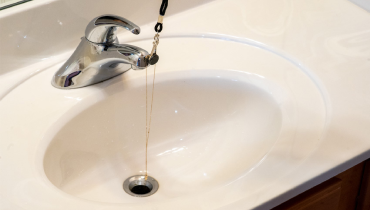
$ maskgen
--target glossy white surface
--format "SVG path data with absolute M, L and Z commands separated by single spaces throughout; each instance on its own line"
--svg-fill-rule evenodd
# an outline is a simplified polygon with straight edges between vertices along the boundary
M 281 123 L 280 132 L 287 131 L 287 138 L 278 138 L 272 146 L 260 132 L 256 133 L 256 139 L 264 139 L 254 145 L 262 153 L 268 151 L 264 158 L 256 157 L 255 161 L 246 162 L 241 160 L 233 168 L 225 163 L 233 160 L 233 154 L 223 147 L 218 154 L 203 152 L 200 163 L 189 166 L 190 179 L 183 178 L 184 183 L 197 181 L 204 186 L 164 198 L 160 192 L 150 201 L 136 203 L 110 196 L 116 185 L 101 178 L 107 177 L 118 183 L 118 175 L 112 172 L 112 165 L 120 161 L 92 144 L 79 150 L 90 152 L 109 159 L 98 164 L 92 159 L 90 171 L 81 174 L 85 179 L 78 179 L 73 164 L 74 156 L 67 156 L 65 168 L 53 163 L 64 154 L 72 151 L 72 144 L 61 146 L 59 152 L 44 156 L 50 143 L 50 151 L 57 148 L 52 145 L 65 142 L 57 139 L 58 136 L 73 142 L 72 135 L 66 134 L 74 126 L 85 121 L 87 127 L 95 125 L 91 121 L 86 122 L 85 115 L 98 116 L 91 111 L 101 109 L 113 102 L 123 106 L 129 106 L 118 96 L 139 92 L 142 85 L 143 72 L 131 71 L 110 81 L 93 86 L 71 91 L 58 90 L 51 87 L 50 79 L 60 64 L 50 67 L 35 64 L 35 71 L 40 68 L 39 73 L 30 78 L 23 70 L 17 73 L 25 75 L 22 80 L 16 81 L 16 71 L 9 72 L 17 85 L 10 82 L 2 89 L 3 97 L 0 103 L 0 157 L 0 196 L 5 208 L 18 209 L 123 209 L 147 209 L 146 204 L 155 209 L 268 209 L 327 179 L 369 157 L 370 144 L 368 130 L 370 123 L 370 73 L 368 27 L 370 14 L 347 0 L 304 1 L 272 0 L 246 1 L 241 0 L 229 1 L 220 0 L 166 18 L 159 49 L 160 61 L 157 72 L 172 87 L 177 87 L 172 81 L 186 71 L 193 74 L 187 76 L 191 82 L 195 81 L 192 77 L 214 78 L 212 72 L 222 72 L 225 78 L 219 83 L 224 87 L 234 84 L 228 93 L 242 93 L 249 97 L 260 91 L 253 101 L 257 104 L 266 99 L 271 108 L 279 105 L 281 112 Z M 226 179 L 219 172 L 206 182 L 199 182 L 202 176 L 197 172 L 202 168 L 217 172 L 217 167 L 227 167 L 234 169 L 225 173 L 225 177 L 239 177 Z M 179 151 L 157 159 L 154 164 L 166 163 L 179 171 L 186 170 L 185 165 L 176 165 L 171 161 L 181 157 Z M 172 147 L 187 145 L 161 139 L 161 132 L 158 137 L 164 144 L 153 144 L 153 156 Z M 212 91 L 201 88 L 203 84 L 194 84 L 201 91 L 188 97 L 194 110 L 206 110 L 194 101 L 202 93 L 212 96 Z M 197 122 L 200 127 L 221 125 L 231 132 L 235 128 L 224 121 Z M 44 166 L 46 170 L 55 169 L 60 175 L 67 170 L 74 176 L 63 178 L 44 173 Z M 152 23 L 144 27 L 139 39 L 152 38 Z M 237 86 L 229 80 L 241 74 L 249 76 Z M 205 140 L 196 145 L 186 144 L 198 151 L 205 151 Z M 217 155 L 227 155 L 223 162 L 211 161 L 207 165 L 205 159 L 218 160 Z M 149 40 L 137 43 L 147 50 L 151 48 Z M 252 109 L 264 114 L 264 107 L 243 110 L 242 116 Z M 251 83 L 256 74 L 265 77 L 259 82 Z M 266 87 L 272 83 L 276 92 L 268 94 Z M 121 40 L 132 40 L 135 38 L 122 33 Z M 162 108 L 173 109 L 175 102 L 171 101 Z M 87 139 L 75 139 L 75 144 L 86 144 Z M 103 192 L 109 196 L 97 198 L 95 192 Z M 208 87 L 215 87 L 216 79 L 206 79 L 211 83 Z M 98 176 L 103 169 L 108 169 L 111 173 Z M 231 97 L 235 104 L 242 105 L 238 98 Z M 220 128 L 221 138 L 213 140 L 220 142 L 225 133 Z M 2 74 L 0 80 L 9 81 L 6 74 Z M 277 126 L 278 118 L 273 118 L 272 124 Z M 232 120 L 241 120 L 236 116 L 228 116 Z M 187 88 L 182 88 L 183 93 L 191 93 Z M 83 184 L 96 184 L 94 189 Z M 296 113 L 295 117 L 289 119 L 289 113 Z M 234 132 L 230 136 L 243 138 Z M 230 109 L 225 109 L 221 114 L 226 115 Z M 116 107 L 117 113 L 122 114 L 120 107 Z M 255 87 L 257 92 L 251 89 L 239 87 Z M 296 109 L 285 109 L 289 104 Z M 120 122 L 127 123 L 126 119 L 119 118 Z M 283 128 L 296 128 L 296 132 Z M 96 143 L 105 144 L 97 138 Z M 212 106 L 216 112 L 220 107 Z M 110 115 L 114 110 L 106 110 Z M 194 130 L 188 135 L 196 135 Z M 110 145 L 109 150 L 117 149 Z M 156 173 L 166 174 L 164 170 Z M 60 62 L 64 59 L 60 54 Z M 65 185 L 58 183 L 63 180 Z M 248 121 L 242 121 L 246 126 Z
M 183 49 L 175 55 L 169 51 L 161 53 L 162 62 L 158 64 L 154 108 L 149 151 L 149 175 L 155 177 L 160 184 L 160 188 L 156 194 L 147 198 L 134 198 L 126 194 L 122 189 L 122 183 L 127 177 L 137 174 L 143 174 L 145 159 L 144 149 L 145 129 L 145 84 L 144 71 L 131 72 L 119 78 L 105 84 L 110 86 L 100 89 L 106 94 L 105 99 L 87 108 L 71 119 L 62 129 L 48 128 L 58 132 L 52 139 L 44 159 L 44 166 L 47 177 L 55 186 L 72 195 L 94 201 L 117 203 L 138 203 L 160 201 L 187 196 L 197 196 L 226 185 L 239 179 L 244 180 L 250 171 L 260 165 L 282 144 L 298 151 L 293 158 L 300 159 L 305 157 L 316 148 L 323 131 L 325 107 L 319 91 L 311 80 L 300 69 L 278 56 L 259 48 L 221 40 L 187 38 L 161 39 L 161 47 Z M 227 54 L 217 53 L 223 50 L 233 51 L 246 59 Z M 140 46 L 150 45 L 150 41 L 132 44 Z M 78 105 L 64 115 L 72 116 Z M 85 97 L 81 95 L 79 105 L 84 106 Z M 308 143 L 307 139 L 318 139 Z M 181 65 L 175 65 L 184 58 Z M 198 52 L 192 52 L 196 47 Z M 212 59 L 220 62 L 213 63 Z
M 259 162 L 273 146 L 278 138 L 282 122 L 282 116 L 278 105 L 269 94 L 249 83 L 253 76 L 237 72 L 189 70 L 180 72 L 157 75 L 155 102 L 148 157 L 149 161 L 149 175 L 155 177 L 160 183 L 160 189 L 155 195 L 148 198 L 135 198 L 125 193 L 122 189 L 123 180 L 132 175 L 143 174 L 145 167 L 145 101 L 144 78 L 126 81 L 131 85 L 118 84 L 106 90 L 121 89 L 104 100 L 90 107 L 71 120 L 54 137 L 44 159 L 45 173 L 53 184 L 69 194 L 95 201 L 118 203 L 157 201 L 198 193 L 222 186 L 244 174 Z M 244 164 L 238 164 L 242 159 Z

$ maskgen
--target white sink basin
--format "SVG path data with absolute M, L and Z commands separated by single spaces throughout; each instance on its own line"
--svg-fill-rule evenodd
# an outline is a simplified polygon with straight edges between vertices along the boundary
M 149 174 L 159 181 L 160 189 L 153 197 L 160 199 L 171 198 L 207 190 L 223 185 L 242 176 L 264 157 L 278 139 L 282 123 L 282 115 L 279 105 L 269 93 L 251 83 L 251 81 L 258 82 L 264 79 L 243 72 L 218 70 L 209 71 L 190 70 L 170 73 L 158 73 L 156 84 L 152 125 L 148 151 L 149 165 Z M 142 174 L 145 168 L 145 78 L 129 79 L 129 84 L 119 88 L 104 100 L 90 107 L 75 117 L 56 134 L 46 154 L 44 165 L 46 174 L 53 184 L 67 193 L 91 200 L 116 203 L 142 200 L 133 198 L 122 190 L 122 182 L 131 175 Z
M 3 102 L 3 110 L 17 103 L 20 116 L 31 116 L 22 120 L 21 125 L 30 132 L 13 133 L 11 138 L 18 139 L 28 138 L 27 144 L 17 150 L 17 154 L 30 154 L 31 156 L 18 157 L 17 162 L 8 167 L 18 167 L 27 172 L 18 173 L 12 181 L 35 180 L 22 186 L 31 195 L 38 195 L 44 205 L 32 204 L 41 210 L 60 205 L 63 210 L 77 206 L 81 209 L 121 209 L 126 207 L 132 209 L 146 209 L 150 206 L 160 209 L 215 209 L 253 195 L 260 190 L 267 190 L 268 186 L 295 169 L 317 148 L 324 133 L 326 117 L 326 100 L 319 85 L 310 72 L 291 59 L 258 43 L 215 35 L 212 39 L 186 37 L 162 38 L 158 50 L 160 58 L 157 69 L 152 125 L 149 146 L 148 174 L 159 181 L 159 189 L 154 195 L 143 198 L 132 197 L 124 192 L 122 185 L 125 179 L 133 175 L 144 174 L 145 164 L 145 71 L 130 71 L 103 83 L 75 90 L 60 90 L 54 88 L 48 83 L 59 65 L 51 68 L 28 80 Z M 151 40 L 130 43 L 150 50 Z M 25 96 L 22 91 L 35 91 L 39 94 Z M 25 106 L 34 100 L 39 102 L 37 106 Z M 6 112 L 0 112 L 0 116 L 10 118 Z M 29 159 L 35 153 L 35 161 L 30 164 Z M 31 119 L 42 119 L 42 123 L 36 123 Z M 8 182 L 9 189 L 16 184 Z M 151 78 L 153 67 L 148 69 Z

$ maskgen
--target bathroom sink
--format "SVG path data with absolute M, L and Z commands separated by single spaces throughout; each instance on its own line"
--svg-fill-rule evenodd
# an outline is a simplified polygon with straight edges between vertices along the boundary
M 122 189 L 123 181 L 130 176 L 144 174 L 145 170 L 145 82 L 144 71 L 133 71 L 100 85 L 105 97 L 72 117 L 64 126 L 60 128 L 51 141 L 44 158 L 44 167 L 46 175 L 52 184 L 66 193 L 88 200 L 113 203 L 138 203 L 145 199 L 151 201 L 158 201 L 192 195 L 202 194 L 227 185 L 245 176 L 260 164 L 278 142 L 291 142 L 291 154 L 297 158 L 303 158 L 315 148 L 322 133 L 325 109 L 322 97 L 315 83 L 300 69 L 275 54 L 254 46 L 217 40 L 188 39 L 165 39 L 158 50 L 161 60 L 157 67 L 151 132 L 148 150 L 148 174 L 158 180 L 160 186 L 158 192 L 147 198 L 136 198 L 125 193 Z M 192 48 L 188 45 L 205 45 L 197 52 L 187 53 Z M 143 47 L 150 46 L 147 41 L 133 43 Z M 153 67 L 149 68 L 151 82 Z M 173 49 L 178 49 L 176 54 L 171 53 Z
M 312 154 L 318 146 L 324 134 L 328 106 L 325 91 L 312 73 L 298 62 L 283 53 L 253 41 L 220 35 L 203 36 L 163 37 L 158 48 L 159 61 L 156 68 L 156 75 L 152 123 L 148 151 L 148 175 L 154 177 L 159 183 L 159 190 L 149 197 L 141 198 L 130 196 L 122 188 L 123 183 L 129 176 L 145 174 L 145 70 L 132 70 L 99 84 L 72 90 L 62 90 L 51 87 L 49 80 L 61 64 L 51 67 L 26 81 L 4 101 L 2 110 L 6 110 L 6 104 L 30 105 L 19 110 L 18 116 L 33 115 L 21 122 L 24 130 L 33 128 L 25 137 L 25 132 L 14 133 L 13 139 L 29 138 L 28 143 L 17 149 L 17 154 L 35 154 L 35 161 L 30 163 L 28 158 L 18 158 L 16 164 L 30 166 L 29 172 L 15 174 L 13 182 L 21 180 L 33 180 L 22 185 L 23 192 L 44 199 L 31 205 L 44 204 L 36 209 L 48 209 L 52 206 L 62 205 L 64 209 L 78 205 L 80 209 L 145 209 L 149 206 L 161 209 L 214 209 L 254 195 L 290 172 Z M 129 43 L 150 50 L 152 40 L 144 40 Z M 148 73 L 150 90 L 154 66 L 150 66 Z M 38 94 L 24 96 L 21 90 L 36 91 Z M 34 119 L 42 119 L 41 123 L 35 123 Z M 4 111 L 1 116 L 8 117 Z M 31 105 L 38 100 L 37 106 Z
M 148 150 L 149 174 L 157 179 L 160 184 L 160 190 L 152 197 L 171 198 L 211 189 L 236 179 L 245 173 L 263 158 L 278 139 L 282 124 L 282 115 L 279 105 L 268 92 L 251 84 L 251 80 L 257 82 L 262 78 L 237 71 L 213 70 L 188 70 L 184 71 L 157 74 L 150 138 Z M 67 193 L 91 200 L 106 202 L 122 202 L 134 200 L 122 190 L 122 182 L 131 175 L 142 174 L 145 169 L 145 77 L 129 80 L 128 84 L 114 88 L 116 93 L 111 93 L 107 89 L 108 97 L 86 109 L 68 122 L 55 136 L 46 153 L 44 165 L 46 174 L 53 184 Z

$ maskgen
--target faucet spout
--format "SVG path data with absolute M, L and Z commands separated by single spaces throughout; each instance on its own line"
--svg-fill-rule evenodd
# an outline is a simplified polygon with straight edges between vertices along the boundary
M 132 67 L 132 69 L 136 70 L 145 69 L 149 64 L 148 57 L 146 57 L 150 54 L 145 50 L 136 46 L 123 44 L 115 44 L 111 46 L 110 46 L 107 51 L 109 51 L 118 52 L 125 61 L 131 63 Z
M 129 21 L 123 18 L 116 16 L 105 15 L 96 18 L 90 22 L 86 30 L 86 36 L 82 38 L 80 44 L 72 55 L 54 75 L 52 81 L 52 85 L 57 88 L 64 89 L 70 89 L 83 87 L 95 84 L 104 81 L 121 74 L 131 69 L 138 70 L 143 69 L 149 65 L 148 57 L 149 53 L 145 50 L 136 46 L 124 44 L 119 44 L 115 34 L 116 27 L 123 27 L 135 34 L 140 33 L 140 28 Z

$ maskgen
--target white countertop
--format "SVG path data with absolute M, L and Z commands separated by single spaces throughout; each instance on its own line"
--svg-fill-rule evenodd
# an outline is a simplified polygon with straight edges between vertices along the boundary
M 281 162 L 284 167 L 292 169 L 284 176 L 276 180 L 272 172 L 280 167 L 270 169 L 255 175 L 256 182 L 261 181 L 257 178 L 264 175 L 263 185 L 246 196 L 228 198 L 228 202 L 205 200 L 198 200 L 194 205 L 194 209 L 269 209 L 330 178 L 364 160 L 370 158 L 370 41 L 370 13 L 347 0 L 324 0 L 316 1 L 300 0 L 296 1 L 284 0 L 261 0 L 257 1 L 235 0 L 217 0 L 165 18 L 162 38 L 179 36 L 211 38 L 217 36 L 222 37 L 226 40 L 235 40 L 246 39 L 255 41 L 283 53 L 298 62 L 314 74 L 326 91 L 328 98 L 328 122 L 324 136 L 316 150 L 307 158 L 299 163 Z M 53 64 L 58 65 L 70 55 L 72 51 L 52 57 L 49 63 L 42 62 L 0 75 L 0 81 L 3 85 L 0 89 L 0 126 L 0 177 L 1 175 L 0 188 L 8 191 L 0 190 L 0 202 L 5 204 L 1 209 L 35 209 L 26 207 L 27 202 L 45 207 L 42 203 L 35 204 L 22 187 L 32 185 L 27 179 L 18 178 L 18 185 L 12 185 L 13 181 L 2 181 L 17 176 L 8 170 L 12 161 L 21 161 L 21 157 L 29 157 L 31 166 L 33 154 L 22 154 L 18 160 L 10 160 L 6 157 L 18 157 L 14 152 L 19 147 L 34 147 L 34 151 L 39 151 L 46 145 L 22 145 L 22 141 L 26 141 L 28 135 L 34 135 L 43 138 L 49 134 L 30 130 L 23 123 L 16 121 L 28 113 L 20 111 L 12 112 L 8 109 L 22 109 L 23 104 L 14 104 L 22 94 L 22 89 L 31 88 L 30 82 L 38 80 L 31 77 L 41 71 L 40 79 L 52 75 Z M 120 35 L 120 40 L 134 41 L 153 37 L 152 22 L 141 26 L 142 34 L 136 38 L 127 33 Z M 61 106 L 51 111 L 56 117 L 52 118 L 44 116 L 41 120 L 29 113 L 41 127 L 51 125 L 57 116 L 62 116 L 66 109 Z M 63 106 L 71 106 L 79 101 L 68 100 Z M 91 88 L 82 91 L 86 95 L 94 93 Z M 32 95 L 26 95 L 20 102 L 32 99 Z M 37 87 L 43 87 L 40 83 L 32 92 L 37 99 Z M 24 172 L 41 169 L 31 169 L 25 166 Z M 37 100 L 27 106 L 37 106 Z M 23 139 L 11 139 L 23 135 Z M 162 48 L 159 44 L 159 50 L 172 50 Z M 19 173 L 24 169 L 13 169 Z M 57 90 L 58 94 L 62 94 L 62 90 Z M 43 118 L 48 120 L 40 122 Z M 37 155 L 36 159 L 42 158 Z

